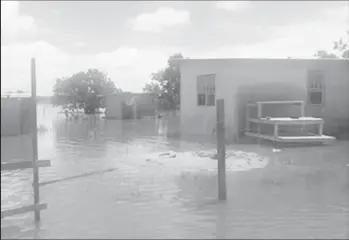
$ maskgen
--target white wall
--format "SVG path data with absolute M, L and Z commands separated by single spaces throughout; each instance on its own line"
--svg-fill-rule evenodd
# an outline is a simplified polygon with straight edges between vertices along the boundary
M 181 131 L 182 135 L 212 135 L 213 130 L 215 129 L 216 119 L 216 110 L 215 106 L 197 106 L 197 92 L 196 87 L 197 75 L 216 74 L 215 82 L 216 84 L 216 99 L 222 98 L 225 99 L 225 113 L 226 130 L 228 139 L 232 139 L 234 127 L 236 130 L 235 111 L 234 97 L 236 89 L 235 82 L 234 80 L 233 82 L 231 70 L 228 66 L 226 61 L 199 61 L 183 61 L 181 64 Z
M 254 101 L 279 100 L 302 100 L 307 102 L 307 79 L 308 69 L 324 69 L 326 73 L 325 82 L 325 105 L 321 107 L 307 106 L 306 110 L 306 115 L 323 117 L 329 121 L 335 117 L 342 118 L 348 117 L 349 105 L 349 91 L 348 68 L 346 68 L 347 61 L 325 60 L 299 60 L 277 59 L 189 59 L 181 61 L 181 128 L 182 134 L 199 134 L 204 135 L 211 134 L 215 126 L 216 112 L 215 107 L 203 106 L 197 106 L 196 79 L 197 75 L 209 74 L 216 74 L 216 99 L 221 98 L 225 99 L 226 126 L 227 138 L 233 141 L 243 131 L 245 123 L 244 115 L 245 105 L 248 100 Z M 278 113 L 282 115 L 287 114 L 288 116 L 299 115 L 299 108 L 295 107 L 287 108 L 282 107 L 273 107 L 266 109 L 265 114 L 271 116 Z

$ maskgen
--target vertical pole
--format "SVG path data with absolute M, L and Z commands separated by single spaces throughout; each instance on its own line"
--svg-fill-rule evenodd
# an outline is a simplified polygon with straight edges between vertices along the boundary
M 217 132 L 217 152 L 218 160 L 217 158 L 218 170 L 218 187 L 219 193 L 218 191 L 219 200 L 226 200 L 227 198 L 226 183 L 226 177 L 225 148 L 225 124 L 224 117 L 225 119 L 224 106 L 224 100 L 219 98 L 216 102 L 217 120 L 216 126 Z
M 304 117 L 305 115 L 305 104 L 303 101 L 301 104 L 301 117 Z
M 323 123 L 321 123 L 320 125 L 319 123 L 318 130 L 318 135 L 322 136 L 323 134 Z
M 250 131 L 250 108 L 249 104 L 246 104 L 245 115 L 245 122 L 246 120 L 245 125 L 245 129 L 246 127 L 245 131 Z
M 261 119 L 262 115 L 262 104 L 258 102 L 257 105 L 257 115 L 258 119 Z M 261 124 L 259 123 L 257 123 L 257 126 L 258 134 L 261 135 Z M 258 138 L 258 145 L 260 145 L 260 138 Z
M 258 114 L 257 112 L 258 116 L 258 118 L 259 120 L 262 116 L 262 104 L 261 103 L 257 103 L 257 108 Z
M 278 129 L 279 125 L 277 124 L 275 124 L 274 127 L 274 137 L 277 138 L 278 136 Z
M 31 90 L 32 94 L 31 99 L 31 111 L 32 116 L 31 117 L 32 139 L 33 157 L 32 155 L 33 176 L 33 180 L 34 200 L 34 205 L 39 204 L 39 177 L 38 168 L 36 162 L 38 158 L 38 153 L 37 132 L 37 116 L 36 95 L 36 73 L 35 60 L 33 57 L 31 60 Z M 35 221 L 37 224 L 40 220 L 40 211 L 36 209 L 35 214 Z

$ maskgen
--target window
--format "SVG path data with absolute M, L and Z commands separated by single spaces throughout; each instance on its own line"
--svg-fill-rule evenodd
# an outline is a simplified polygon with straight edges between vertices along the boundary
M 315 70 L 309 70 L 308 73 L 308 103 L 314 105 L 322 105 L 324 102 L 324 73 L 323 71 Z
M 198 106 L 215 106 L 215 74 L 210 74 L 208 75 L 199 75 L 197 78 L 197 100 Z

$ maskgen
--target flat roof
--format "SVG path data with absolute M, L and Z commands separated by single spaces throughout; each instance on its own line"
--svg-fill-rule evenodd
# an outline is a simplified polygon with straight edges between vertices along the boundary
M 257 61 L 255 60 L 259 61 L 263 60 L 264 61 L 298 61 L 349 61 L 349 59 L 342 59 L 322 58 L 186 58 L 184 59 L 173 59 L 170 61 L 205 61 L 209 60 L 210 61 L 215 60 L 222 61 L 226 60 L 227 61 L 232 61 L 236 60 L 243 61 L 251 61 L 249 60 Z
M 241 63 L 264 63 L 268 64 L 287 63 L 311 64 L 331 64 L 329 65 L 336 64 L 334 65 L 341 64 L 339 65 L 345 64 L 349 64 L 349 59 L 322 59 L 308 58 L 310 59 L 300 58 L 187 58 L 185 59 L 172 59 L 171 61 L 172 63 L 180 65 L 188 63 L 188 64 L 196 62 L 197 63 L 212 62 L 229 63 L 229 62 L 238 64 Z

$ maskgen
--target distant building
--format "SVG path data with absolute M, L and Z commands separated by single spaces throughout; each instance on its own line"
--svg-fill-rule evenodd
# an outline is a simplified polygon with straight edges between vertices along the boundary
M 264 101 L 301 100 L 305 102 L 305 116 L 321 117 L 325 120 L 324 133 L 334 135 L 348 128 L 349 122 L 349 60 L 301 59 L 186 59 L 180 60 L 181 84 L 181 134 L 208 135 L 215 131 L 216 115 L 215 100 L 221 98 L 225 99 L 225 118 L 227 139 L 236 140 L 243 134 L 245 127 L 245 107 L 248 101 Z M 298 115 L 291 109 L 275 108 L 268 109 L 270 116 L 278 115 L 289 116 Z
M 1 136 L 16 136 L 21 135 L 30 134 L 30 104 L 31 100 L 29 97 L 17 96 L 11 96 L 13 97 L 5 96 L 6 97 L 1 96 Z
M 155 95 L 150 93 L 138 93 L 123 92 L 114 94 L 105 97 L 106 114 L 106 118 L 117 119 L 140 118 L 144 116 L 151 116 L 155 115 L 156 106 Z

